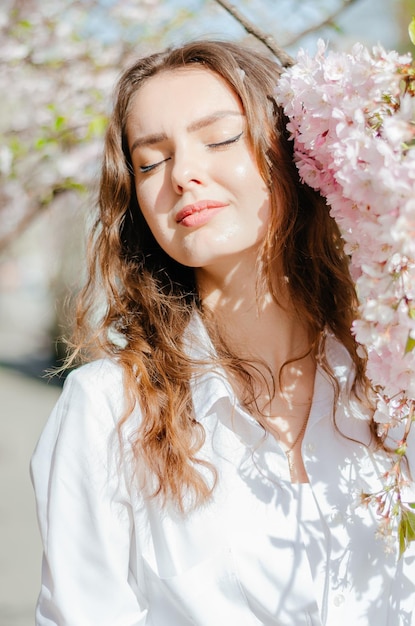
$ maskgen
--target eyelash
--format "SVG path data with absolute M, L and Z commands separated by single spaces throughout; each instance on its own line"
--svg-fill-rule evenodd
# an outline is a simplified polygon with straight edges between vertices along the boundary
M 162 160 L 162 161 L 146 166 L 140 166 L 140 172 L 145 174 L 155 169 L 158 165 L 162 164 L 165 160 Z
M 236 136 L 227 140 L 221 142 L 210 144 L 206 147 L 215 149 L 216 148 L 226 147 L 228 145 L 235 143 L 240 140 L 243 134 L 243 131 Z
M 234 137 L 218 143 L 207 144 L 207 147 L 211 149 L 219 149 L 238 142 L 241 138 L 243 134 L 243 131 Z M 164 159 L 156 163 L 145 166 L 140 166 L 140 172 L 145 174 L 150 172 L 169 159 Z

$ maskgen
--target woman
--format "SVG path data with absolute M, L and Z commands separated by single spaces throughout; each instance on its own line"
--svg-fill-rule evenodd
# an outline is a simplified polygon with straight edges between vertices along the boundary
M 280 68 L 270 59 L 236 44 L 203 41 L 141 59 L 120 78 L 114 112 L 107 132 L 99 201 L 100 212 L 91 238 L 89 279 L 80 299 L 76 355 L 86 348 L 99 347 L 104 356 L 72 372 L 31 461 L 44 549 L 43 579 L 36 624 L 152 626 L 350 625 L 383 626 L 415 624 L 414 554 L 408 550 L 400 560 L 376 535 L 376 512 L 358 505 L 361 492 L 376 493 L 391 462 L 385 444 L 376 436 L 364 363 L 350 332 L 357 302 L 339 232 L 322 200 L 298 181 L 282 114 L 272 98 Z

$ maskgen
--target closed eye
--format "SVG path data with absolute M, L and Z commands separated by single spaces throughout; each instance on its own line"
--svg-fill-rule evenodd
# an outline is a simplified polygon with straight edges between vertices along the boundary
M 147 166 L 140 166 L 139 169 L 141 173 L 147 173 L 153 170 L 163 163 L 169 160 L 169 158 L 167 158 L 153 164 L 145 165 Z
M 229 145 L 236 143 L 240 140 L 243 135 L 243 131 L 236 136 L 223 141 L 209 144 L 207 144 L 207 148 L 216 149 L 224 148 Z M 141 173 L 148 173 L 156 169 L 160 165 L 170 159 L 170 157 L 158 162 L 144 166 L 140 166 L 139 169 Z
M 214 148 L 212 149 L 218 148 L 225 147 L 239 141 L 243 135 L 243 131 L 236 136 L 221 142 L 209 144 L 206 146 L 209 148 Z

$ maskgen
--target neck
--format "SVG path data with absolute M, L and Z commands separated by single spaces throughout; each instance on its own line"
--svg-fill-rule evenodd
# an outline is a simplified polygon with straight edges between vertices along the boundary
M 246 362 L 255 361 L 255 368 L 251 370 L 253 397 L 246 393 L 246 379 L 242 379 L 230 372 L 236 393 L 243 402 L 247 400 L 250 411 L 267 430 L 277 438 L 287 454 L 289 470 L 293 482 L 307 482 L 308 478 L 301 457 L 301 443 L 305 430 L 312 400 L 315 375 L 314 355 L 310 351 L 310 337 L 289 296 L 287 285 L 282 276 L 277 282 L 281 286 L 275 298 L 269 289 L 265 289 L 259 294 L 255 261 L 245 265 L 239 261 L 238 265 L 228 267 L 226 272 L 217 273 L 204 269 L 196 272 L 201 299 L 205 308 L 210 311 L 227 346 L 233 354 Z M 290 361 L 289 365 L 282 369 Z
M 196 275 L 203 305 L 211 312 L 226 343 L 233 353 L 243 359 L 252 360 L 259 359 L 269 367 L 272 372 L 278 374 L 282 365 L 289 360 L 303 356 L 309 349 L 309 338 L 306 328 L 298 317 L 294 306 L 289 297 L 284 280 L 277 281 L 281 286 L 277 294 L 278 303 L 266 285 L 259 294 L 258 277 L 255 260 L 251 259 L 246 263 L 239 261 L 237 265 L 229 265 L 226 270 L 218 273 L 208 268 L 198 269 Z

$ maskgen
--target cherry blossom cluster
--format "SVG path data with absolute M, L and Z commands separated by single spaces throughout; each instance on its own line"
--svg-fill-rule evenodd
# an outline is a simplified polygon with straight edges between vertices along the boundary
M 299 52 L 297 63 L 283 74 L 277 89 L 277 98 L 289 119 L 288 128 L 295 143 L 295 158 L 302 180 L 324 196 L 342 232 L 351 261 L 351 271 L 356 284 L 360 305 L 359 318 L 354 323 L 353 329 L 358 343 L 366 348 L 368 355 L 367 373 L 375 389 L 379 391 L 376 419 L 382 429 L 413 414 L 415 394 L 415 148 L 415 69 L 410 55 L 400 56 L 395 51 L 387 52 L 379 46 L 370 51 L 360 44 L 355 44 L 350 53 L 328 52 L 320 39 L 316 56 L 312 58 L 303 50 Z
M 289 119 L 288 129 L 294 142 L 295 160 L 302 180 L 326 198 L 331 214 L 340 227 L 351 262 L 351 269 L 359 299 L 359 315 L 352 326 L 355 337 L 368 357 L 367 374 L 377 395 L 377 408 L 374 415 L 380 435 L 395 433 L 395 454 L 391 468 L 384 476 L 382 489 L 376 493 L 362 494 L 362 504 L 374 504 L 380 519 L 378 534 L 386 540 L 386 550 L 393 550 L 394 539 L 397 534 L 400 554 L 415 540 L 415 503 L 405 499 L 406 480 L 402 471 L 402 461 L 407 451 L 409 431 L 415 418 L 415 66 L 410 55 L 400 56 L 395 51 L 387 52 L 379 46 L 370 51 L 360 44 L 355 44 L 350 53 L 328 52 L 324 43 L 319 41 L 316 55 L 312 58 L 303 51 L 299 51 L 297 63 L 282 75 L 275 95 Z

